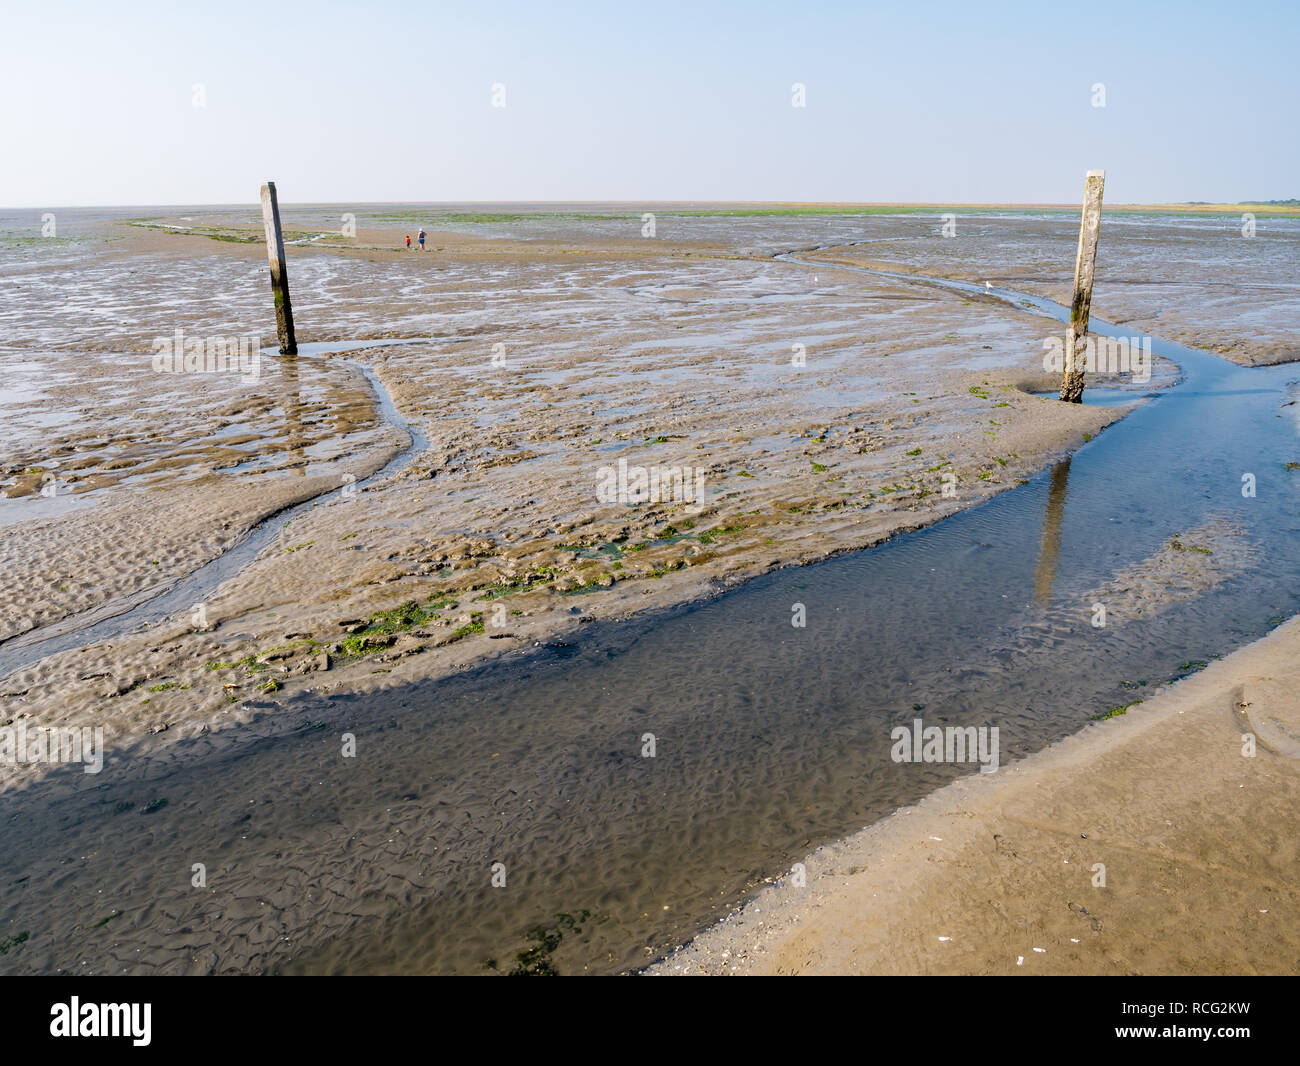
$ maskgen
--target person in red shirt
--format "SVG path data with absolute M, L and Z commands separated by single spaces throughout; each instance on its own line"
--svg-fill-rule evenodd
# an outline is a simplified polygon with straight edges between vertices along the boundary
M 410 249 L 411 245 L 411 238 L 409 234 L 405 238 L 405 243 L 408 250 Z

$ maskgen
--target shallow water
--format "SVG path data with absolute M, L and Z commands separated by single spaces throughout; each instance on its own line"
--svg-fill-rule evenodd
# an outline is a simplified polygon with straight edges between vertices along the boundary
M 574 643 L 549 645 L 461 675 L 373 695 L 298 698 L 246 728 L 181 744 L 164 766 L 120 757 L 103 781 L 60 771 L 9 802 L 0 837 L 6 885 L 19 870 L 29 879 L 6 894 L 0 918 L 17 917 L 72 856 L 88 856 L 59 889 L 97 914 L 109 899 L 125 916 L 75 949 L 132 970 L 267 969 L 293 972 L 486 972 L 509 969 L 531 926 L 590 911 L 553 954 L 560 972 L 629 970 L 658 957 L 815 846 L 872 822 L 974 767 L 892 762 L 889 730 L 921 716 L 928 724 L 998 726 L 1003 764 L 1079 729 L 1090 717 L 1256 638 L 1300 607 L 1300 475 L 1284 465 L 1300 458 L 1295 419 L 1283 407 L 1296 367 L 1240 368 L 1207 354 L 1153 340 L 1153 349 L 1183 366 L 1184 383 L 1136 409 L 1053 470 L 974 509 L 867 551 L 759 578 L 715 600 L 616 625 L 590 627 Z M 1119 572 L 1139 567 L 1164 543 L 1213 519 L 1240 527 L 1259 560 L 1208 593 L 1099 629 L 1090 624 L 1095 590 Z M 246 899 L 261 905 L 215 926 L 214 898 L 189 890 L 186 870 L 206 860 L 222 916 Z M 167 798 L 157 813 L 110 821 L 114 803 Z M 356 735 L 357 758 L 340 758 L 340 733 Z M 76 962 L 56 945 L 44 959 L 50 968 Z M 807 627 L 791 627 L 794 604 L 805 607 Z M 493 863 L 504 863 L 505 887 L 492 887 Z M 1244 473 L 1255 475 L 1256 495 L 1242 496 Z M 655 757 L 643 756 L 646 733 L 655 735 Z M 1062 309 L 1038 299 L 1036 310 L 1059 315 Z

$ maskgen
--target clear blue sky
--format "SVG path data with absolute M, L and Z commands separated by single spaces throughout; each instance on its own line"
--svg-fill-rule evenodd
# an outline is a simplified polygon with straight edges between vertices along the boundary
M 1300 4 L 1295 0 L 1201 4 L 1187 2 L 889 3 L 608 3 L 484 0 L 449 3 L 226 2 L 203 9 L 150 0 L 116 3 L 22 0 L 0 13 L 0 84 L 6 104 L 0 206 L 251 202 L 267 177 L 289 202 L 523 200 L 1076 201 L 1087 168 L 1106 168 L 1111 203 L 1299 197 Z M 791 85 L 807 85 L 807 108 L 791 107 Z M 506 108 L 492 108 L 492 83 L 506 85 Z M 1106 108 L 1092 107 L 1092 85 L 1106 85 Z M 194 83 L 202 83 L 207 106 L 193 107 Z

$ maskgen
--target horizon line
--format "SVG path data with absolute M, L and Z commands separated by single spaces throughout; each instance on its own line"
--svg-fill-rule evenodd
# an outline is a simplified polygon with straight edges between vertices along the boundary
M 802 208 L 933 207 L 1075 209 L 1081 202 L 1012 201 L 838 201 L 663 199 L 636 198 L 632 199 L 447 200 L 439 201 L 403 200 L 313 200 L 303 201 L 281 200 L 282 205 L 303 207 L 346 206 L 362 207 L 399 205 L 424 207 L 565 205 L 572 206 L 721 206 Z M 0 211 L 72 209 L 199 208 L 238 208 L 259 206 L 256 198 L 247 201 L 126 203 L 28 204 L 0 206 Z M 1109 207 L 1142 208 L 1282 207 L 1294 205 L 1300 210 L 1300 198 L 1287 199 L 1228 201 L 1159 201 L 1110 203 Z

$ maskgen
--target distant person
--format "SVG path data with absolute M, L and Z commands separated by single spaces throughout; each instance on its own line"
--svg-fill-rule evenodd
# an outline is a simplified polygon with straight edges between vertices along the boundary
M 409 234 L 405 236 L 405 240 L 406 248 L 409 250 L 411 246 L 411 237 Z
M 422 227 L 418 233 L 419 250 L 422 252 L 424 249 L 426 234 Z

